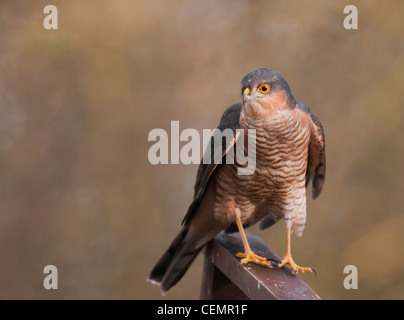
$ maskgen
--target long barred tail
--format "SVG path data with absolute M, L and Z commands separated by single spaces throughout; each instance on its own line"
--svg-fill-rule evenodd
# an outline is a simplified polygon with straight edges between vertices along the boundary
M 173 286 L 180 280 L 201 250 L 203 246 L 195 248 L 195 246 L 187 244 L 186 237 L 188 231 L 188 227 L 184 227 L 171 244 L 152 270 L 148 278 L 149 281 L 156 284 L 160 284 L 163 294 Z

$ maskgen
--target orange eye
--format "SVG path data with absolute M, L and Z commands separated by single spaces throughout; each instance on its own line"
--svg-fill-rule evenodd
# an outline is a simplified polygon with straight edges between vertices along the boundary
M 262 84 L 258 87 L 258 91 L 262 93 L 268 93 L 270 90 L 270 85 L 268 84 Z

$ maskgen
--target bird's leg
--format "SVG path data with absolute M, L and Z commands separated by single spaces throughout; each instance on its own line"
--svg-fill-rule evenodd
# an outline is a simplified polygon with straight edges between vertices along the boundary
M 299 270 L 303 273 L 306 271 L 315 273 L 315 269 L 308 267 L 301 267 L 296 264 L 293 259 L 291 255 L 291 228 L 289 225 L 287 228 L 287 249 L 286 254 L 282 261 L 278 266 L 280 268 L 284 266 L 285 264 L 289 264 L 293 274 L 297 274 Z
M 241 219 L 240 209 L 239 208 L 235 208 L 234 212 L 235 214 L 237 226 L 239 230 L 243 243 L 245 251 L 245 253 L 239 253 L 236 255 L 238 258 L 242 258 L 241 263 L 242 264 L 247 264 L 248 262 L 252 262 L 269 268 L 273 268 L 270 262 L 265 258 L 258 255 L 253 252 L 248 243 L 248 242 L 243 226 Z

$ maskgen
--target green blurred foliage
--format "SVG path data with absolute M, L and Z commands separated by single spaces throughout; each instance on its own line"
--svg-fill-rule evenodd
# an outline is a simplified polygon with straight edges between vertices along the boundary
M 171 120 L 180 120 L 180 128 L 215 128 L 225 108 L 240 99 L 240 79 L 248 72 L 262 66 L 279 71 L 286 77 L 296 98 L 309 106 L 322 119 L 327 139 L 327 178 L 323 194 L 316 202 L 309 201 L 307 225 L 303 237 L 292 239 L 294 259 L 301 265 L 312 265 L 319 276 L 303 275 L 304 280 L 325 299 L 404 299 L 403 202 L 404 172 L 401 168 L 404 162 L 404 43 L 404 1 L 350 1 L 359 9 L 359 30 L 344 30 L 343 25 L 345 1 L 327 1 L 317 0 L 291 1 L 196 0 L 140 1 L 121 0 L 53 1 L 59 12 L 59 29 L 47 31 L 43 27 L 45 1 L 1 0 L 0 9 L 0 298 L 35 299 L 49 298 L 66 299 L 161 299 L 159 288 L 146 282 L 148 272 L 178 231 L 181 220 L 191 200 L 197 166 L 175 165 L 152 166 L 148 161 L 148 133 L 155 128 L 169 129 Z M 199 257 L 184 278 L 165 298 L 174 299 L 198 299 L 203 259 Z M 286 246 L 284 224 L 280 223 L 259 234 L 255 227 L 250 228 L 282 257 Z M 43 288 L 43 267 L 49 264 L 57 265 L 59 272 L 59 290 L 48 291 Z M 359 272 L 359 289 L 347 291 L 343 286 L 343 267 L 349 264 L 357 265 Z

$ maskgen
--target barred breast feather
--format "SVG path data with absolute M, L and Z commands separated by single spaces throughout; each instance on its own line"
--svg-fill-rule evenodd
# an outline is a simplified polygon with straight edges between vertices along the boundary
M 224 220 L 228 218 L 225 214 L 227 203 L 233 200 L 240 209 L 242 216 L 242 220 L 246 226 L 251 225 L 261 220 L 260 228 L 264 228 L 284 217 L 286 221 L 299 236 L 303 232 L 306 215 L 306 174 L 308 158 L 308 147 L 310 140 L 311 129 L 309 123 L 308 113 L 298 108 L 289 108 L 269 118 L 261 118 L 250 117 L 241 110 L 240 127 L 244 129 L 245 137 L 244 141 L 248 141 L 247 136 L 249 129 L 256 129 L 256 169 L 254 174 L 246 176 L 237 175 L 237 170 L 239 166 L 237 162 L 233 165 L 223 165 L 216 177 L 215 217 L 219 220 Z M 245 153 L 249 152 L 246 144 Z

